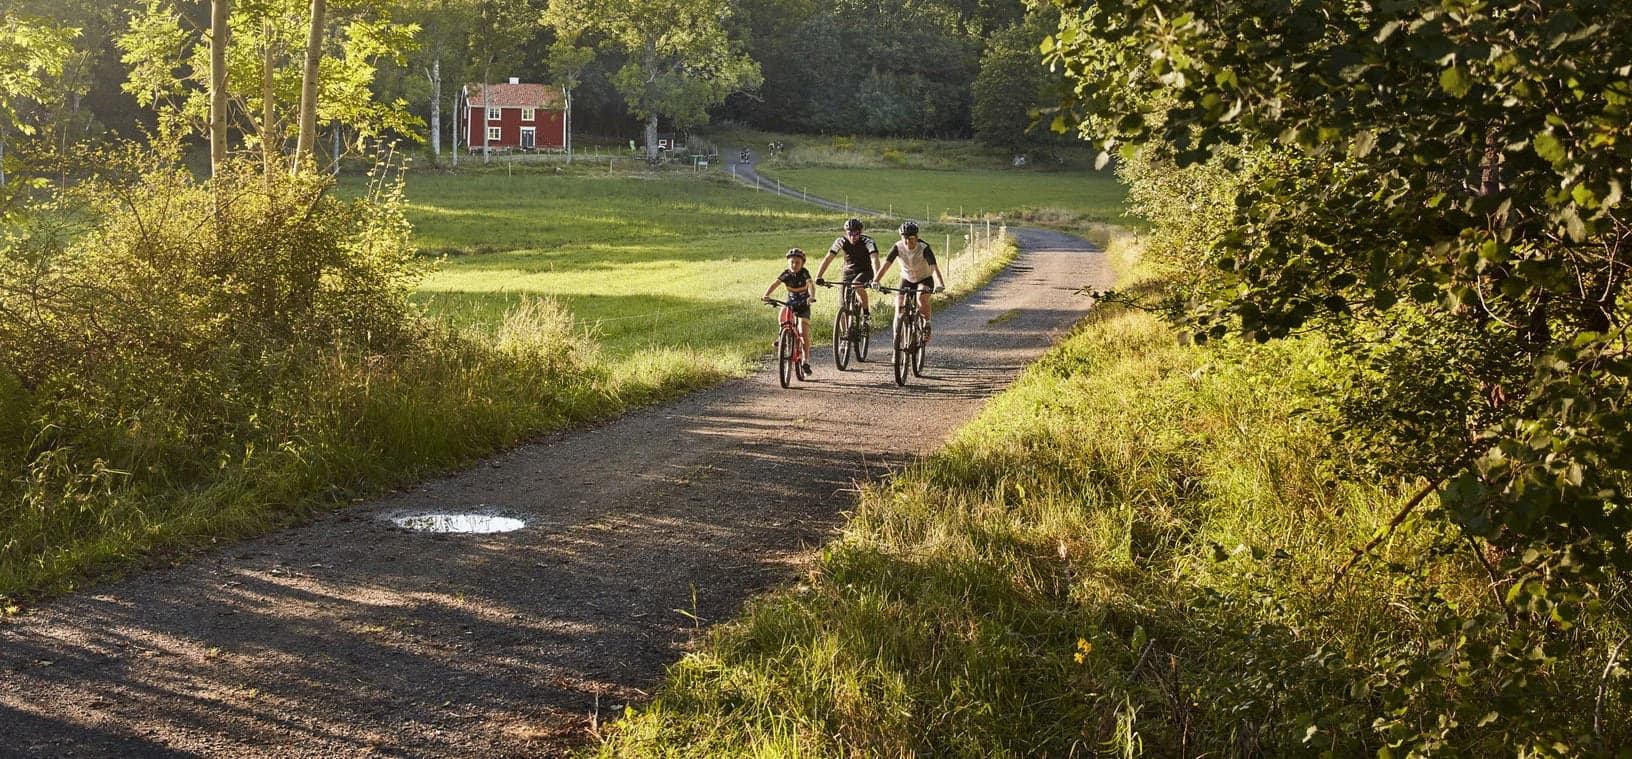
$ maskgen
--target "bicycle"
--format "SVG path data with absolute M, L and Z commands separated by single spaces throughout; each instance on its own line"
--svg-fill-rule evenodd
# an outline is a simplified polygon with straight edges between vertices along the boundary
M 778 338 L 776 342 L 779 370 L 779 381 L 782 388 L 789 388 L 792 377 L 804 382 L 807 377 L 804 367 L 806 358 L 803 343 L 796 328 L 792 308 L 785 300 L 766 299 L 766 305 L 781 307 Z
M 864 318 L 859 297 L 855 291 L 869 285 L 852 283 L 817 281 L 820 286 L 827 287 L 837 286 L 843 288 L 843 297 L 834 319 L 833 334 L 834 360 L 838 370 L 845 371 L 852 355 L 859 361 L 865 361 L 870 344 L 871 328 L 870 320 Z
M 917 295 L 922 292 L 933 292 L 937 290 L 921 290 L 917 288 L 893 288 L 879 285 L 877 289 L 887 293 L 906 293 L 909 297 L 901 299 L 901 305 L 895 321 L 898 325 L 893 334 L 894 352 L 892 360 L 896 384 L 905 386 L 909 372 L 915 376 L 922 377 L 927 347 L 924 334 L 929 328 L 928 321 L 919 310 Z

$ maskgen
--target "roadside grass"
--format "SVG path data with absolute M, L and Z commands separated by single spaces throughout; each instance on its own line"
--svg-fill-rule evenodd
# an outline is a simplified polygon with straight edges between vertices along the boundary
M 942 450 L 883 483 L 864 487 L 852 519 L 803 580 L 759 599 L 672 667 L 657 699 L 612 726 L 600 756 L 1026 756 L 1373 755 L 1388 742 L 1372 715 L 1432 722 L 1441 699 L 1481 699 L 1481 681 L 1400 704 L 1379 693 L 1414 665 L 1417 642 L 1436 634 L 1411 599 L 1433 592 L 1469 608 L 1490 602 L 1485 577 L 1470 556 L 1426 556 L 1428 521 L 1398 532 L 1330 593 L 1336 569 L 1385 524 L 1414 484 L 1344 480 L 1330 438 L 1302 409 L 1319 401 L 1325 352 L 1316 340 L 1186 346 L 1152 315 L 1107 305 L 1034 366 Z M 1474 754 L 1502 753 L 1501 740 L 1470 725 L 1451 725 L 1453 744 Z M 1593 665 L 1582 664 L 1549 686 L 1591 695 Z M 1111 253 L 1125 273 L 1138 268 L 1133 238 L 1120 238 Z M 1580 728 L 1583 709 L 1556 718 Z
M 467 464 L 540 431 L 588 422 L 617 411 L 622 405 L 591 347 L 577 338 L 570 314 L 556 304 L 536 299 L 523 302 L 485 336 L 442 331 L 427 336 L 419 349 L 400 356 L 361 356 L 344 351 L 263 356 L 265 373 L 281 380 L 236 436 L 216 450 L 187 451 L 134 428 L 102 467 L 83 474 L 70 469 L 68 458 L 29 465 L 21 490 L 0 490 L 0 547 L 0 617 L 16 610 L 15 602 L 79 589 L 85 581 L 296 523 L 318 509 L 412 482 L 432 473 Z M 145 458 L 190 454 L 211 460 L 211 475 L 184 482 L 149 481 L 138 478 Z M 150 420 L 166 411 L 157 405 L 146 410 Z

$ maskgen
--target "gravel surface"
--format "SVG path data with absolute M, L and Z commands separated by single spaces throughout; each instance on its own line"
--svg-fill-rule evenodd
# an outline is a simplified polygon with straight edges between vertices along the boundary
M 601 426 L 539 439 L 461 473 L 320 517 L 308 525 L 228 547 L 210 556 L 65 598 L 0 624 L 0 757 L 152 757 L 551 756 L 592 739 L 599 725 L 647 699 L 704 626 L 731 617 L 752 595 L 797 576 L 854 504 L 854 482 L 884 477 L 932 450 L 1086 312 L 1090 304 L 1076 289 L 1110 283 L 1100 254 L 1080 238 L 1020 228 L 1021 257 L 983 290 L 937 312 L 926 377 L 897 388 L 890 375 L 887 333 L 875 336 L 871 360 L 838 373 L 827 350 L 815 351 L 813 379 L 783 391 L 770 369 Z M 469 511 L 520 518 L 525 529 L 495 534 L 436 534 L 401 530 L 389 518 L 413 513 Z M 850 422 L 858 415 L 881 421 L 864 427 Z

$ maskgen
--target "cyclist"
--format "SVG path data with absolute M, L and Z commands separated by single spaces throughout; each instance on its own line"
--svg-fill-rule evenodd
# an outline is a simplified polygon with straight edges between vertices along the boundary
M 898 258 L 901 262 L 901 273 L 898 287 L 903 290 L 916 289 L 920 312 L 924 319 L 923 341 L 928 342 L 930 335 L 929 320 L 931 315 L 930 292 L 944 290 L 944 279 L 929 244 L 919 239 L 919 228 L 915 222 L 910 220 L 903 223 L 898 230 L 901 238 L 890 250 L 877 274 L 877 279 L 881 282 L 884 275 Z M 899 313 L 907 293 L 901 292 L 896 295 L 896 322 L 892 328 L 899 330 Z
M 762 298 L 763 302 L 770 302 L 770 296 L 780 284 L 787 289 L 787 302 L 795 318 L 795 327 L 803 346 L 803 370 L 808 375 L 813 371 L 808 359 L 811 351 L 808 322 L 810 317 L 810 304 L 816 301 L 809 270 L 805 268 L 806 255 L 800 248 L 791 248 L 785 255 L 787 267 L 768 288 Z
M 876 243 L 870 236 L 863 234 L 863 223 L 857 218 L 850 218 L 843 224 L 844 234 L 836 239 L 819 267 L 816 280 L 819 285 L 827 285 L 823 276 L 836 256 L 843 255 L 842 282 L 856 285 L 862 312 L 862 319 L 864 323 L 870 320 L 870 312 L 868 294 L 865 286 L 875 280 L 875 273 L 879 267 L 879 255 Z

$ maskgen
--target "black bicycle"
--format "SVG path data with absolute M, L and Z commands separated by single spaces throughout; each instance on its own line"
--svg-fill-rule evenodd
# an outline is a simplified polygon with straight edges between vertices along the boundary
M 908 297 L 901 299 L 901 305 L 895 320 L 893 365 L 895 381 L 899 385 L 905 386 L 909 373 L 922 378 L 927 346 L 925 336 L 929 328 L 928 320 L 919 310 L 917 294 L 936 291 L 916 288 L 892 288 L 879 285 L 878 290 L 888 293 L 906 293 Z
M 852 355 L 859 361 L 865 361 L 870 344 L 871 324 L 864 316 L 856 290 L 869 286 L 864 284 L 820 281 L 820 285 L 826 287 L 840 287 L 843 291 L 843 297 L 834 319 L 833 334 L 834 360 L 838 370 L 845 371 Z

